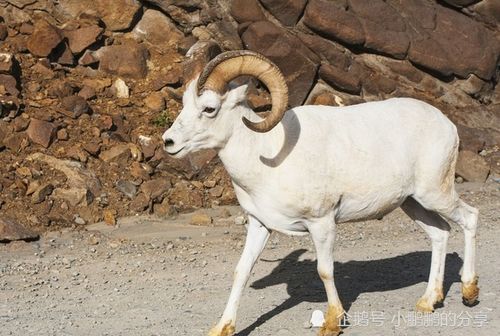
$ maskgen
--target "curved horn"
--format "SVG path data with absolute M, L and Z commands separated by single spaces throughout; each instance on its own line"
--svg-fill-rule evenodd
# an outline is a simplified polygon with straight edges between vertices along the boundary
M 288 90 L 286 82 L 280 70 L 275 64 L 265 57 L 257 53 L 246 50 L 222 52 L 208 63 L 201 74 L 198 81 L 198 93 L 201 93 L 205 90 L 211 90 L 221 94 L 225 93 L 226 86 L 229 82 L 239 76 L 246 75 L 254 76 L 262 82 L 268 89 L 271 95 L 272 103 L 272 109 L 270 114 L 262 121 L 255 123 L 243 117 L 243 121 L 246 126 L 252 130 L 258 132 L 267 132 L 277 125 L 282 119 L 288 104 Z

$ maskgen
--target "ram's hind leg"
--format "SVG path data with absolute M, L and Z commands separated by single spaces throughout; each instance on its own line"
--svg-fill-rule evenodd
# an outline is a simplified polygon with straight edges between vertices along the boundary
M 416 309 L 423 312 L 432 312 L 436 304 L 440 303 L 444 300 L 443 289 L 443 284 L 445 264 L 446 254 L 446 248 L 450 227 L 448 223 L 435 213 L 425 209 L 417 202 L 412 198 L 408 198 L 401 206 L 404 212 L 423 228 L 430 238 L 432 243 L 432 258 L 428 283 L 424 294 L 417 303 Z
M 461 276 L 462 286 L 462 292 L 464 304 L 469 305 L 473 305 L 477 303 L 479 293 L 478 282 L 478 278 L 475 270 L 476 236 L 478 220 L 478 210 L 467 204 L 459 198 L 454 189 L 449 192 L 445 193 L 426 193 L 419 196 L 416 200 L 426 208 L 435 211 L 444 218 L 461 226 L 464 232 L 465 243 L 464 252 L 464 262 Z

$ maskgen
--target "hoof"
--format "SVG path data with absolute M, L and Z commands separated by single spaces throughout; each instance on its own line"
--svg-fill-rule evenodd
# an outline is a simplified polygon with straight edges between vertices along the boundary
M 342 329 L 340 327 L 340 323 L 344 315 L 344 311 L 342 306 L 338 307 L 334 306 L 329 306 L 325 317 L 325 321 L 318 334 L 318 336 L 336 336 L 342 333 Z
M 328 329 L 324 327 L 322 327 L 319 332 L 318 335 L 319 336 L 336 336 L 341 334 L 342 332 L 341 328 L 339 327 L 338 327 L 335 329 Z
M 468 283 L 462 283 L 462 289 L 463 303 L 468 306 L 473 306 L 477 304 L 478 302 L 479 291 L 478 282 L 478 277 L 475 277 L 474 280 Z
M 235 326 L 233 325 L 229 322 L 230 323 L 225 324 L 221 330 L 219 327 L 215 327 L 209 331 L 208 336 L 233 336 L 235 332 Z
M 418 312 L 427 313 L 432 313 L 434 310 L 434 305 L 429 303 L 427 299 L 425 298 L 420 298 L 416 305 L 416 309 Z

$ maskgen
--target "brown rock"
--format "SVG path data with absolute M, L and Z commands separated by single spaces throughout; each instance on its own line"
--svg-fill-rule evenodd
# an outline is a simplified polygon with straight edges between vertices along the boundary
M 61 160 L 49 155 L 46 155 L 42 153 L 35 153 L 30 155 L 26 158 L 27 160 L 40 161 L 61 172 L 66 176 L 68 184 L 70 188 L 79 188 L 87 190 L 90 190 L 91 194 L 99 194 L 101 191 L 101 185 L 99 180 L 91 170 L 84 169 L 82 165 L 76 162 L 67 160 Z
M 66 129 L 61 129 L 57 131 L 57 139 L 61 141 L 67 141 L 69 139 L 69 135 Z
M 64 65 L 73 65 L 74 63 L 74 58 L 69 46 L 66 42 L 62 42 L 53 52 L 54 56 L 54 58 L 57 62 L 58 63 Z
M 124 163 L 130 158 L 131 154 L 130 146 L 127 144 L 120 144 L 100 153 L 99 156 L 100 159 L 106 162 L 117 162 Z
M 0 74 L 0 96 L 6 95 L 16 97 L 18 97 L 20 92 L 18 88 L 18 83 L 15 77 L 13 76 L 4 74 Z
M 261 8 L 256 0 L 233 0 L 231 4 L 231 14 L 237 22 L 241 23 L 250 22 L 262 21 L 267 20 Z
M 160 48 L 170 48 L 177 45 L 184 36 L 184 35 L 166 15 L 159 11 L 151 9 L 147 9 L 144 13 L 141 19 L 133 30 L 133 34 L 138 37 L 142 38 Z
M 133 162 L 130 167 L 130 172 L 131 176 L 137 179 L 139 179 L 143 181 L 146 181 L 150 179 L 150 175 L 152 172 L 152 170 L 150 166 L 149 169 L 145 168 L 148 165 L 137 162 Z
M 201 191 L 194 189 L 185 181 L 181 181 L 176 184 L 175 185 L 169 194 L 170 204 L 173 204 L 180 209 L 185 210 L 196 208 L 199 208 L 203 206 L 203 196 Z
M 144 102 L 147 108 L 153 112 L 157 113 L 162 112 L 165 108 L 165 100 L 163 96 L 160 92 L 154 92 L 145 98 Z
M 412 39 L 408 53 L 408 57 L 412 62 L 445 76 L 457 75 L 464 78 L 473 73 L 485 80 L 489 80 L 494 74 L 497 60 L 498 48 L 498 42 L 491 32 L 476 21 L 449 8 L 430 3 L 424 5 L 410 4 L 403 7 L 409 23 L 413 28 Z M 432 22 L 427 22 L 429 17 Z
M 221 47 L 216 43 L 212 41 L 199 41 L 192 46 L 189 50 L 186 55 L 187 59 L 184 61 L 183 66 L 184 72 L 183 70 L 184 85 L 186 85 L 201 73 L 206 64 L 217 55 L 222 52 Z
M 251 24 L 246 30 L 242 36 L 242 40 L 247 48 L 260 53 L 270 58 L 280 69 L 283 73 L 287 82 L 290 91 L 289 98 L 289 106 L 296 106 L 301 105 L 305 99 L 314 82 L 317 68 L 316 61 L 318 61 L 317 56 L 304 46 L 302 42 L 297 38 L 289 35 L 282 29 L 267 21 L 259 21 Z M 295 62 L 289 62 L 292 58 Z
M 100 61 L 99 60 L 98 58 L 94 56 L 94 52 L 89 50 L 86 50 L 83 55 L 79 58 L 78 63 L 79 65 L 88 66 L 96 63 Z
M 205 213 L 196 213 L 191 216 L 190 223 L 192 225 L 206 226 L 210 225 L 213 221 L 212 217 Z
M 53 191 L 54 190 L 54 186 L 50 183 L 44 183 L 35 190 L 32 195 L 31 200 L 33 204 L 37 204 L 42 202 L 45 201 L 46 197 L 50 195 Z
M 74 91 L 74 89 L 67 81 L 61 80 L 56 80 L 51 82 L 49 87 L 47 91 L 49 97 L 57 97 L 61 99 L 68 96 L 73 95 Z
M 154 204 L 154 211 L 155 215 L 163 217 L 169 217 L 176 214 L 175 208 L 171 205 L 170 206 L 169 201 L 166 197 L 162 202 L 158 204 Z
M 147 49 L 142 45 L 133 42 L 129 42 L 123 45 L 117 45 L 107 46 L 100 49 L 95 53 L 100 61 L 99 65 L 99 69 L 105 72 L 116 75 L 133 78 L 144 78 L 147 74 L 147 64 L 146 62 L 149 56 Z
M 334 66 L 347 70 L 350 65 L 352 61 L 352 57 L 350 56 L 345 48 L 335 43 L 323 38 L 319 37 L 318 35 L 312 34 L 299 33 L 298 36 L 303 43 L 311 50 L 315 52 L 320 58 L 321 60 L 329 63 Z
M 26 130 L 26 129 L 28 126 L 30 121 L 29 120 L 22 117 L 18 117 L 13 120 L 12 125 L 14 131 L 18 132 Z
M 39 238 L 38 234 L 28 229 L 17 222 L 13 220 L 4 218 L 0 218 L 0 243 L 7 243 L 13 241 L 21 240 L 28 241 L 33 241 Z
M 79 205 L 86 206 L 91 204 L 93 200 L 93 195 L 91 191 L 85 188 L 67 188 L 69 189 L 56 188 L 52 193 L 51 197 L 57 200 L 63 200 L 69 203 L 73 208 Z
M 64 31 L 64 35 L 68 40 L 70 50 L 75 54 L 79 54 L 91 45 L 96 42 L 102 33 L 103 29 L 96 25 L 89 26 L 69 31 Z
M 143 194 L 139 194 L 130 204 L 130 209 L 133 211 L 137 212 L 141 212 L 148 208 L 149 206 L 150 200 Z
M 261 2 L 266 9 L 272 14 L 282 23 L 286 26 L 294 26 L 302 14 L 304 10 L 307 0 L 261 0 Z
M 73 95 L 69 96 L 63 97 L 61 102 L 62 106 L 67 113 L 67 115 L 75 119 L 79 117 L 85 113 L 89 113 L 90 108 L 86 100 L 82 97 L 78 95 Z
M 358 0 L 349 0 L 350 9 L 355 13 L 357 18 L 359 19 L 364 30 L 365 40 L 364 46 L 368 48 L 380 53 L 389 55 L 399 59 L 405 59 L 410 41 L 408 34 L 406 32 L 406 24 L 402 16 L 390 5 L 382 0 L 374 0 L 370 1 Z
M 137 194 L 137 185 L 134 183 L 130 181 L 124 180 L 118 180 L 116 183 L 116 187 L 118 191 L 119 191 L 129 198 L 129 199 L 133 199 Z
M 78 144 L 77 146 L 73 146 L 68 149 L 67 153 L 67 157 L 80 162 L 86 163 L 88 160 L 88 156 L 87 152 L 82 149 Z
M 223 187 L 221 186 L 215 186 L 215 187 L 210 189 L 209 192 L 212 197 L 221 197 L 223 193 Z
M 78 92 L 78 96 L 79 96 L 86 100 L 90 100 L 96 98 L 96 90 L 90 86 L 84 85 L 80 91 Z
M 488 162 L 482 157 L 476 153 L 469 151 L 465 150 L 460 152 L 458 158 L 456 166 L 456 175 L 461 176 L 464 180 L 472 182 L 485 182 L 488 176 L 490 169 Z
M 460 124 L 456 124 L 457 130 L 459 135 L 460 143 L 459 147 L 461 151 L 469 151 L 475 153 L 481 152 L 484 148 L 486 143 L 484 131 L 480 129 L 465 126 Z
M 356 45 L 363 44 L 365 40 L 364 31 L 362 26 L 356 16 L 342 8 L 337 7 L 334 2 L 331 2 L 323 0 L 310 0 L 306 8 L 303 21 L 306 26 L 319 33 L 326 36 L 343 42 L 350 45 Z
M 35 22 L 34 29 L 33 33 L 28 40 L 27 49 L 34 55 L 38 57 L 46 57 L 62 42 L 64 37 L 60 30 L 49 23 L 42 19 Z
M 170 180 L 166 178 L 158 178 L 145 182 L 141 185 L 140 190 L 147 198 L 151 200 L 155 200 L 160 199 L 160 202 L 163 198 L 163 195 L 168 191 L 169 191 L 172 186 Z
M 89 15 L 100 18 L 105 24 L 107 29 L 111 31 L 119 31 L 128 29 L 141 8 L 141 3 L 136 0 L 121 0 L 105 1 L 83 0 L 60 0 L 58 4 L 62 11 L 75 18 Z
M 24 149 L 29 145 L 29 141 L 27 136 L 26 133 L 22 132 L 23 133 L 17 133 L 5 136 L 4 140 L 3 138 L 3 143 L 7 148 L 16 153 L 18 153 Z
M 349 72 L 337 67 L 327 64 L 322 64 L 319 70 L 319 76 L 327 83 L 333 87 L 345 92 L 353 94 L 359 94 L 361 89 L 361 85 L 359 75 L 358 73 Z
M 100 152 L 101 147 L 101 143 L 97 141 L 93 141 L 85 144 L 83 144 L 83 149 L 93 156 L 98 156 Z
M 55 125 L 50 122 L 40 120 L 32 118 L 30 122 L 29 126 L 27 130 L 27 134 L 29 138 L 32 142 L 40 145 L 46 148 L 48 148 L 56 136 L 57 129 Z
M 5 40 L 8 35 L 8 29 L 4 22 L 0 23 L 0 41 L 1 41 Z

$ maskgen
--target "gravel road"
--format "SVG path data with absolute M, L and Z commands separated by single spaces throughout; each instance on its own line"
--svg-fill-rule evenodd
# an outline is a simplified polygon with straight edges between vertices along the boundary
M 215 219 L 211 227 L 188 225 L 191 214 L 168 220 L 140 216 L 121 219 L 117 227 L 96 224 L 80 232 L 69 231 L 53 232 L 43 235 L 40 241 L 30 243 L 18 242 L 0 246 L 0 335 L 204 335 L 222 313 L 232 281 L 232 273 L 243 246 L 245 226 L 233 224 L 242 211 L 236 207 L 202 210 Z M 478 267 L 481 291 L 479 304 L 471 308 L 462 305 L 459 278 L 463 249 L 462 231 L 456 226 L 452 226 L 447 259 L 444 306 L 431 315 L 416 315 L 414 307 L 417 300 L 424 292 L 430 264 L 430 241 L 419 227 L 398 210 L 381 220 L 340 225 L 337 239 L 335 272 L 338 291 L 348 313 L 350 326 L 344 329 L 345 335 L 454 335 L 471 331 L 475 335 L 497 335 L 500 327 L 500 286 L 498 252 L 500 248 L 500 184 L 492 181 L 485 185 L 461 184 L 459 189 L 464 199 L 480 209 L 481 224 L 478 243 Z M 267 247 L 256 266 L 242 299 L 237 326 L 237 335 L 315 335 L 318 331 L 307 323 L 315 309 L 326 309 L 326 296 L 316 270 L 314 249 L 309 237 L 295 238 L 273 233 Z

